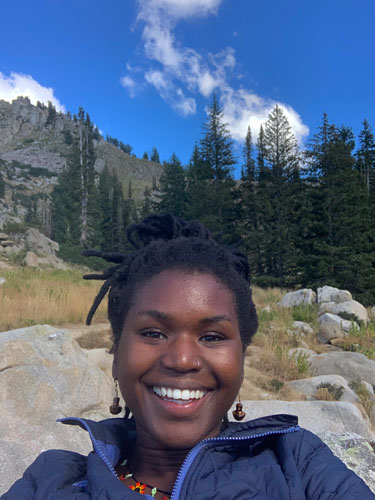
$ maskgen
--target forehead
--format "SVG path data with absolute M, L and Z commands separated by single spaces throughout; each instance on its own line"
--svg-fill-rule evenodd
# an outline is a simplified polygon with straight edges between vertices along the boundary
M 215 310 L 215 312 L 228 313 L 235 317 L 237 316 L 235 306 L 234 296 L 230 289 L 215 277 L 210 274 L 196 271 L 172 270 L 166 270 L 150 278 L 140 285 L 134 297 L 132 308 L 142 308 L 146 305 L 163 310 L 169 308 L 189 311 L 194 310 L 206 309 Z

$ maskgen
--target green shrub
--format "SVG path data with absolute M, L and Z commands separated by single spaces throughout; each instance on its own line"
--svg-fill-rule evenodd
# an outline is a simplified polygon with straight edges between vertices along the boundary
M 268 382 L 267 389 L 271 391 L 276 393 L 280 391 L 284 386 L 284 384 L 283 382 L 279 380 L 274 378 L 275 379 L 272 379 Z
M 297 353 L 299 354 L 293 356 L 297 369 L 299 374 L 307 374 L 310 370 L 310 364 L 308 355 L 302 352 Z
M 310 305 L 298 305 L 293 308 L 292 312 L 292 316 L 294 321 L 301 321 L 307 323 L 312 323 L 316 322 L 317 314 L 317 310 L 316 306 Z
M 337 385 L 329 383 L 324 383 L 319 384 L 317 388 L 317 390 L 322 389 L 326 389 L 331 395 L 333 400 L 338 401 L 340 400 L 344 392 L 344 387 L 342 386 Z

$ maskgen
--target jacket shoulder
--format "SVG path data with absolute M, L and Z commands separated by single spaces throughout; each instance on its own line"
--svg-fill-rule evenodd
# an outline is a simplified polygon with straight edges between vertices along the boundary
M 54 498 L 52 493 L 65 488 L 72 490 L 79 491 L 79 488 L 73 484 L 86 476 L 87 466 L 87 457 L 74 452 L 63 450 L 49 450 L 39 455 L 36 459 L 26 470 L 21 478 L 13 484 L 7 493 L 1 497 L 1 500 L 18 500 L 34 498 Z
M 350 500 L 375 500 L 375 496 L 370 490 L 361 478 L 360 478 L 343 463 L 318 436 L 307 430 L 301 429 L 300 431 L 288 435 L 296 464 L 301 478 L 303 487 L 306 493 L 306 497 L 312 499 L 319 498 Z

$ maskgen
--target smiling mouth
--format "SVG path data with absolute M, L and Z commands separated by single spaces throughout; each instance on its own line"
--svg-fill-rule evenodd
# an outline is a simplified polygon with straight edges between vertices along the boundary
M 190 402 L 194 400 L 199 400 L 203 398 L 207 394 L 207 390 L 191 389 L 182 389 L 160 386 L 153 386 L 152 390 L 157 396 L 166 401 L 173 402 L 177 404 L 185 404 Z

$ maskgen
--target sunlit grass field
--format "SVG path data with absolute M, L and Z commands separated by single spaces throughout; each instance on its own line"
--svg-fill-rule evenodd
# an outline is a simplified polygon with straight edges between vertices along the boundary
M 84 322 L 93 300 L 102 282 L 98 281 L 86 281 L 82 279 L 83 271 L 78 269 L 66 270 L 42 270 L 19 267 L 14 267 L 13 269 L 1 270 L 0 274 L 6 281 L 0 288 L 0 332 L 12 329 L 39 324 L 46 324 L 57 325 L 65 323 L 80 323 Z M 105 299 L 95 315 L 94 322 L 106 318 Z

